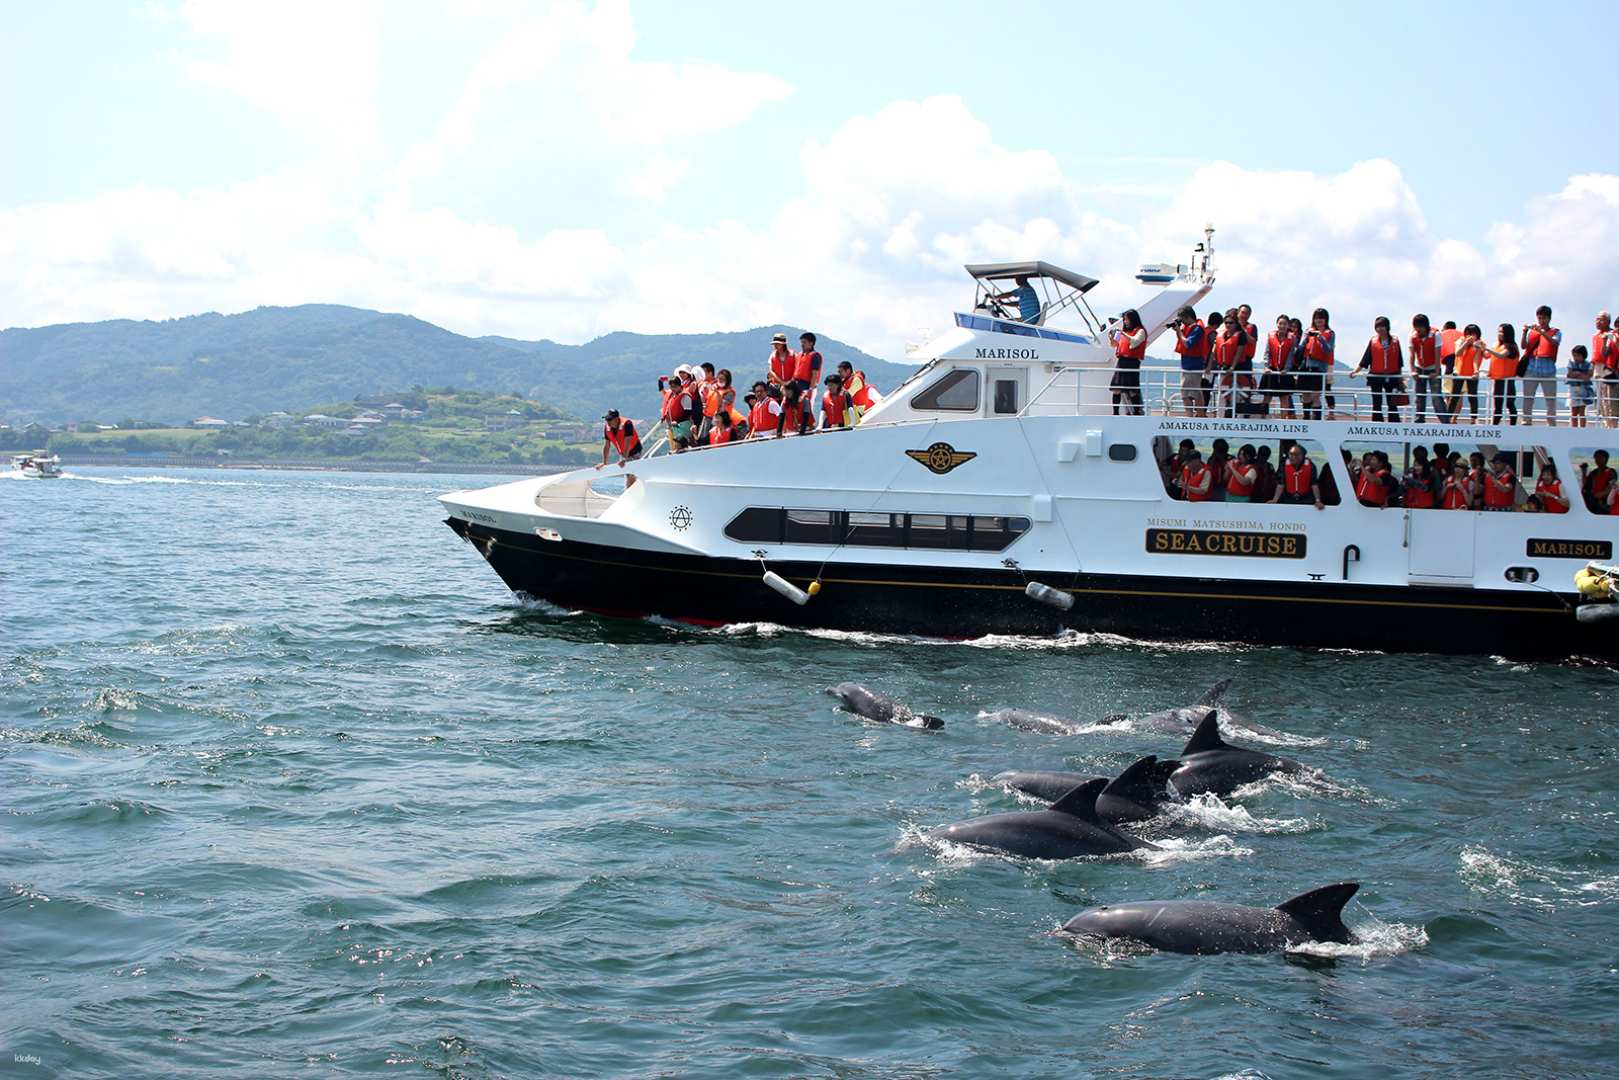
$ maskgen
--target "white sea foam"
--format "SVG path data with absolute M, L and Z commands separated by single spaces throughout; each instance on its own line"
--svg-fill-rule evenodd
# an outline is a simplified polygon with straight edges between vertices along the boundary
M 522 610 L 550 615 L 556 617 L 571 617 L 583 614 L 580 611 L 566 608 L 523 592 L 519 591 L 512 594 Z
M 1393 804 L 1374 795 L 1369 789 L 1357 784 L 1333 779 L 1317 768 L 1305 766 L 1300 772 L 1277 772 L 1238 788 L 1231 794 L 1234 799 L 1243 801 L 1255 798 L 1270 790 L 1281 790 L 1300 798 L 1321 797 L 1355 800 L 1364 804 L 1385 806 Z
M 960 843 L 933 835 L 920 825 L 908 824 L 903 829 L 895 849 L 902 850 L 914 847 L 927 848 L 944 866 L 969 866 L 989 861 L 1006 862 L 1033 868 L 1052 868 L 1075 860 L 1029 858 Z M 1157 848 L 1090 857 L 1095 859 L 1112 861 L 1129 860 L 1142 862 L 1150 866 L 1162 866 L 1219 857 L 1245 857 L 1253 854 L 1252 849 L 1240 847 L 1229 836 L 1219 835 L 1195 841 L 1173 838 L 1156 841 Z
M 1506 855 L 1498 855 L 1479 845 L 1467 845 L 1460 854 L 1460 876 L 1474 889 L 1481 892 L 1500 895 L 1514 902 L 1549 910 L 1564 906 L 1591 907 L 1619 900 L 1619 876 L 1588 877 L 1586 873 L 1554 866 L 1542 866 Z
M 1157 867 L 1212 858 L 1252 856 L 1253 849 L 1241 846 L 1228 835 L 1218 834 L 1213 836 L 1196 840 L 1172 837 L 1156 839 L 1152 842 L 1157 845 L 1155 849 L 1139 849 L 1114 858 L 1127 858 Z
M 1357 925 L 1351 927 L 1352 942 L 1347 944 L 1328 942 L 1307 942 L 1290 947 L 1287 951 L 1292 954 L 1339 959 L 1357 959 L 1365 963 L 1377 958 L 1403 954 L 1426 946 L 1430 939 L 1424 927 L 1399 923 L 1386 923 L 1363 911 L 1357 918 Z
M 1217 795 L 1205 793 L 1193 797 L 1187 801 L 1167 803 L 1162 809 L 1161 816 L 1171 823 L 1190 825 L 1198 828 L 1245 834 L 1296 834 L 1323 828 L 1323 823 L 1303 817 L 1276 818 L 1256 817 L 1244 806 L 1228 804 Z

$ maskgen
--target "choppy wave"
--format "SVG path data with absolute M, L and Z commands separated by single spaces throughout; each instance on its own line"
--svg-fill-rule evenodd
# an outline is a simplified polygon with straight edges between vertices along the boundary
M 1301 798 L 1325 797 L 1359 802 L 1369 805 L 1387 806 L 1392 804 L 1362 785 L 1333 778 L 1318 768 L 1306 766 L 1297 772 L 1275 772 L 1259 780 L 1241 786 L 1231 793 L 1238 802 L 1256 798 L 1271 790 L 1285 791 Z
M 1619 876 L 1589 876 L 1588 872 L 1547 865 L 1538 865 L 1528 861 L 1494 853 L 1481 845 L 1467 845 L 1460 854 L 1460 875 L 1475 891 L 1501 896 L 1513 902 L 1548 910 L 1565 906 L 1590 907 L 1619 900 Z
M 1240 846 L 1229 836 L 1220 835 L 1194 840 L 1175 837 L 1155 839 L 1156 848 L 1071 859 L 1043 859 L 1020 856 L 961 843 L 931 834 L 925 826 L 911 824 L 903 827 L 896 851 L 922 847 L 932 852 L 939 862 L 947 866 L 968 866 L 985 862 L 1007 862 L 1022 866 L 1048 868 L 1078 861 L 1133 861 L 1156 867 L 1212 858 L 1245 857 L 1254 854 L 1253 849 Z
M 118 477 L 85 475 L 65 471 L 60 479 L 75 480 L 102 485 L 123 486 L 145 484 L 235 487 L 258 487 L 265 486 L 261 481 L 206 479 L 157 475 L 127 476 Z
M 1320 821 L 1302 817 L 1272 818 L 1255 816 L 1243 806 L 1229 804 L 1215 794 L 1201 794 L 1182 802 L 1170 802 L 1163 807 L 1161 817 L 1169 822 L 1225 832 L 1269 835 L 1302 833 L 1321 829 L 1326 826 Z
M 1403 954 L 1428 946 L 1429 936 L 1425 928 L 1409 924 L 1383 922 L 1364 910 L 1357 916 L 1356 925 L 1351 926 L 1352 942 L 1345 944 L 1330 942 L 1307 942 L 1290 947 L 1287 952 L 1291 954 L 1334 959 L 1359 959 L 1363 964 L 1379 958 Z

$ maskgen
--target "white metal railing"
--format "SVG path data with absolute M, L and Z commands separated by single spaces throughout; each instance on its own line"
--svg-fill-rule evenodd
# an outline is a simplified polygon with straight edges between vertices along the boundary
M 1179 369 L 1149 368 L 1131 373 L 1108 367 L 1061 366 L 1032 396 L 1021 415 L 1117 415 L 1188 416 L 1236 419 L 1315 419 L 1415 422 L 1420 409 L 1422 423 L 1543 424 L 1554 418 L 1560 426 L 1572 421 L 1571 405 L 1583 405 L 1586 426 L 1619 427 L 1619 381 L 1570 380 L 1566 376 L 1534 381 L 1532 398 L 1523 379 L 1497 381 L 1484 377 L 1467 381 L 1444 376 L 1420 383 L 1408 373 L 1394 378 L 1393 386 L 1341 370 L 1328 373 L 1296 373 L 1278 382 L 1263 372 L 1216 372 L 1194 386 L 1187 386 Z

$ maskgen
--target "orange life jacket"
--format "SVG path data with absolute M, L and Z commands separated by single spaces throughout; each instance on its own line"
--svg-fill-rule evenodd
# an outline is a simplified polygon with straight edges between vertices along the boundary
M 716 425 L 709 434 L 710 445 L 722 445 L 731 441 L 734 437 L 734 428 L 730 426 L 722 426 Z
M 1458 343 L 1463 335 L 1459 329 L 1448 329 L 1440 331 L 1440 359 L 1455 357 Z
M 1219 337 L 1214 346 L 1215 363 L 1222 369 L 1231 370 L 1242 353 L 1241 338 L 1236 334 Z
M 1230 495 L 1242 497 L 1252 495 L 1257 477 L 1257 468 L 1252 464 L 1244 465 L 1240 462 L 1234 461 L 1228 466 L 1225 488 Z M 1241 474 L 1246 470 L 1246 478 Z
M 687 419 L 691 411 L 688 391 L 682 388 L 671 388 L 665 392 L 661 414 L 663 420 L 671 424 L 678 423 Z
M 822 363 L 822 355 L 817 351 L 812 349 L 792 356 L 792 377 L 796 380 L 813 387 L 816 382 Z
M 1281 371 L 1286 370 L 1291 353 L 1294 340 L 1293 336 L 1290 332 L 1283 337 L 1279 338 L 1274 330 L 1267 337 L 1267 364 L 1271 371 Z
M 1183 496 L 1187 501 L 1196 502 L 1209 500 L 1213 491 L 1212 474 L 1207 464 L 1201 464 L 1195 472 L 1190 465 L 1183 466 L 1181 474 Z M 1197 488 L 1204 488 L 1200 492 Z
M 639 436 L 632 421 L 626 419 L 621 421 L 619 429 L 615 431 L 609 426 L 604 426 L 604 439 L 613 446 L 616 452 L 622 457 L 626 457 L 640 446 Z
M 1589 359 L 1594 366 L 1602 366 L 1612 369 L 1619 368 L 1619 339 L 1611 331 L 1607 333 L 1595 333 L 1592 338 Z
M 1454 374 L 1459 377 L 1466 378 L 1473 378 L 1478 375 L 1481 359 L 1483 355 L 1482 348 L 1476 344 L 1467 344 L 1458 348 L 1455 354 L 1454 365 Z
M 783 430 L 797 434 L 800 429 L 810 421 L 810 402 L 802 397 L 795 405 L 784 401 L 781 406 L 782 426 Z
M 1459 481 L 1453 476 L 1446 477 L 1441 504 L 1442 508 L 1449 510 L 1471 508 L 1471 485 L 1467 478 Z
M 1593 469 L 1588 474 L 1592 496 L 1599 500 L 1604 499 L 1615 478 L 1615 472 L 1610 466 L 1599 469 Z
M 1243 354 L 1244 359 L 1252 361 L 1256 355 L 1258 346 L 1258 340 L 1257 327 L 1252 323 L 1245 323 L 1243 328 L 1247 336 Z
M 1375 335 L 1369 344 L 1370 362 L 1369 370 L 1372 375 L 1385 376 L 1397 374 L 1401 370 L 1402 362 L 1400 347 L 1397 339 L 1390 337 L 1386 346 Z
M 794 355 L 784 347 L 779 354 L 774 349 L 768 363 L 769 374 L 774 381 L 784 384 L 792 378 L 795 361 Z
M 822 410 L 827 426 L 845 428 L 851 426 L 852 422 L 849 394 L 841 391 L 835 394 L 828 392 L 822 396 Z
M 1330 364 L 1333 359 L 1333 348 L 1335 344 L 1335 332 L 1329 328 L 1307 337 L 1305 349 L 1306 355 L 1310 360 Z
M 1356 486 L 1357 497 L 1363 504 L 1376 507 L 1386 507 L 1388 500 L 1388 490 L 1381 480 L 1386 474 L 1379 469 L 1362 468 Z
M 1306 458 L 1301 465 L 1296 466 L 1290 461 L 1285 462 L 1283 467 L 1284 491 L 1289 495 L 1296 496 L 1309 494 L 1315 479 L 1313 463 Z
M 1514 500 L 1515 478 L 1509 469 L 1501 478 L 1492 472 L 1486 474 L 1484 482 L 1484 502 L 1487 507 L 1498 508 L 1512 507 Z
M 1208 348 L 1207 333 L 1205 333 L 1196 344 L 1188 345 L 1178 337 L 1175 344 L 1174 349 L 1177 354 L 1199 358 L 1206 357 Z M 1202 320 L 1195 320 L 1189 325 L 1183 328 L 1188 335 L 1193 329 L 1207 330 Z
M 1554 336 L 1560 333 L 1555 327 L 1548 327 L 1544 333 L 1536 327 L 1529 330 L 1523 344 L 1525 353 L 1538 358 L 1556 358 L 1560 345 L 1558 338 Z
M 1425 336 L 1418 336 L 1414 334 L 1410 340 L 1411 354 L 1411 362 L 1414 369 L 1429 375 L 1435 374 L 1440 362 L 1440 337 L 1431 331 Z
M 1147 348 L 1146 335 L 1142 333 L 1142 339 L 1139 345 L 1131 346 L 1128 342 L 1129 335 L 1121 329 L 1116 337 L 1115 342 L 1116 357 L 1120 359 L 1133 360 L 1138 360 L 1144 357 Z M 1138 329 L 1137 333 L 1141 333 Z
M 776 428 L 776 416 L 772 414 L 770 410 L 772 405 L 777 404 L 767 396 L 755 402 L 751 410 L 748 422 L 751 431 L 755 436 L 774 435 Z
M 1407 486 L 1405 492 L 1404 503 L 1407 508 L 1432 508 L 1434 504 L 1434 494 L 1431 487 L 1414 478 L 1407 482 Z
M 1536 488 L 1536 494 L 1540 497 L 1543 511 L 1549 513 L 1567 513 L 1569 509 L 1567 500 L 1563 493 L 1562 486 L 1560 479 L 1550 479 L 1542 475 L 1537 479 Z

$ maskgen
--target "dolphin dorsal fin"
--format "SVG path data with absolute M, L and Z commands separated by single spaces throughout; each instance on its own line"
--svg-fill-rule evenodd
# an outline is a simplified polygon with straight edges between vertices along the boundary
M 1101 793 L 1135 802 L 1149 801 L 1163 793 L 1164 780 L 1158 768 L 1156 756 L 1150 755 L 1138 760 L 1108 783 Z
M 1278 905 L 1277 910 L 1286 914 L 1302 925 L 1317 940 L 1348 943 L 1351 935 L 1342 920 L 1342 909 L 1360 888 L 1358 882 L 1345 882 L 1322 887 L 1294 897 Z
M 1096 810 L 1097 798 L 1108 784 L 1106 778 L 1094 778 L 1068 791 L 1050 807 L 1050 811 L 1063 813 L 1100 825 L 1104 824 L 1098 816 Z
M 1217 710 L 1211 708 L 1204 716 L 1182 751 L 1183 756 L 1227 747 L 1220 737 L 1218 729 Z
M 1219 704 L 1232 683 L 1232 679 L 1228 677 L 1213 684 L 1195 704 L 1199 706 L 1215 706 Z

